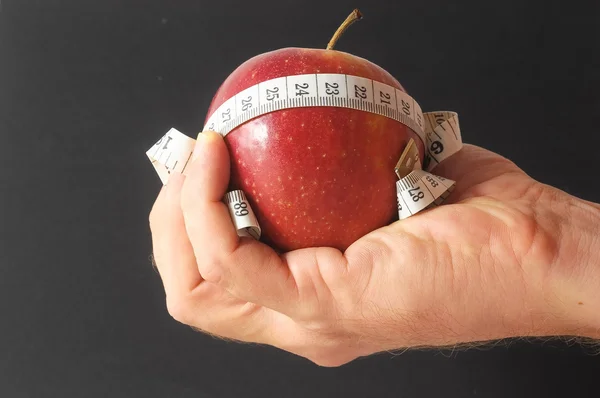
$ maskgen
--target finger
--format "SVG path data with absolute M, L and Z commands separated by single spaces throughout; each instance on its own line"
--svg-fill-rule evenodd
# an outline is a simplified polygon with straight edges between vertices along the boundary
M 201 275 L 206 280 L 220 285 L 236 297 L 289 314 L 297 304 L 297 286 L 289 269 L 282 260 L 270 247 L 250 238 L 239 238 L 232 221 L 227 207 L 222 201 L 227 189 L 229 178 L 229 157 L 227 148 L 221 136 L 215 133 L 210 132 L 200 134 L 195 148 L 194 159 L 188 168 L 188 173 L 182 192 L 182 207 L 187 231 L 194 250 Z
M 434 168 L 433 174 L 438 173 L 447 178 L 464 183 L 468 182 L 468 185 L 473 185 L 490 179 L 509 172 L 517 172 L 522 171 L 512 161 L 498 154 L 483 148 L 473 145 L 467 144 L 463 144 L 463 148 Z
M 196 287 L 202 282 L 192 246 L 188 238 L 181 206 L 181 194 L 185 177 L 178 174 L 172 174 L 168 183 L 161 191 L 151 212 L 150 219 L 155 262 L 164 284 L 170 313 L 177 320 L 212 335 L 241 341 L 267 344 L 283 348 L 300 343 L 300 328 L 288 317 L 270 309 L 246 302 L 234 297 L 219 286 L 204 282 L 202 291 Z
M 187 236 L 184 220 L 181 208 L 181 191 L 185 177 L 174 172 L 170 177 L 168 184 L 162 189 L 152 209 L 150 216 L 150 224 L 152 239 L 154 261 L 162 280 L 168 298 L 172 298 L 181 294 L 185 294 L 191 291 L 203 281 L 198 270 L 193 249 Z
M 280 338 L 273 334 L 273 322 L 282 322 L 280 314 L 256 305 L 248 303 L 232 296 L 219 286 L 205 282 L 202 290 L 196 288 L 202 281 L 191 244 L 188 238 L 181 207 L 181 190 L 185 178 L 179 174 L 170 175 L 169 182 L 160 192 L 150 216 L 155 262 L 164 284 L 170 314 L 177 320 L 211 334 L 241 341 L 271 344 L 280 344 Z
M 202 299 L 188 298 L 187 302 L 175 303 L 176 312 L 172 314 L 174 318 L 184 324 L 190 325 L 195 329 L 214 336 L 246 342 L 282 346 L 288 344 L 292 329 L 299 329 L 299 326 L 288 317 L 263 306 L 243 301 L 233 297 L 226 291 L 220 287 L 208 282 L 204 282 L 207 292 Z
M 457 185 L 451 195 L 446 199 L 446 203 L 453 203 L 458 202 L 473 196 L 486 195 L 491 193 L 487 191 L 473 190 L 473 188 L 493 179 L 504 176 L 511 177 L 502 180 L 498 179 L 494 187 L 494 191 L 499 192 L 514 192 L 514 185 L 515 181 L 512 177 L 516 174 L 525 175 L 523 171 L 509 159 L 505 158 L 498 154 L 477 146 L 465 144 L 461 150 L 444 161 L 433 170 L 433 173 L 457 181 Z M 506 185 L 506 190 L 497 188 Z

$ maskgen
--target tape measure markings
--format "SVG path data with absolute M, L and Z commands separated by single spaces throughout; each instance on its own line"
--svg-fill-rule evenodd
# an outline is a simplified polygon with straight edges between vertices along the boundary
M 239 190 L 235 190 L 227 193 L 224 198 L 224 201 L 228 208 L 235 228 L 239 236 L 248 236 L 258 240 L 261 234 L 261 229 L 253 211 L 243 191 Z
M 432 160 L 436 162 L 436 165 L 440 163 L 435 157 L 435 156 L 430 154 L 430 160 Z
M 453 124 L 449 124 L 450 129 L 452 132 L 456 140 L 457 139 L 459 138 L 456 135 L 456 133 L 452 125 Z M 445 128 L 444 129 L 445 131 Z
M 409 95 L 403 91 L 394 87 L 374 80 L 346 74 L 317 73 L 286 76 L 265 81 L 244 90 L 225 101 L 209 117 L 203 131 L 211 130 L 225 135 L 241 124 L 261 115 L 283 109 L 303 107 L 336 107 L 356 109 L 381 115 L 400 122 L 413 130 L 425 144 L 424 123 L 424 116 L 418 103 Z
M 431 190 L 427 185 L 428 184 L 423 184 L 427 190 L 428 190 L 432 197 L 434 197 L 434 201 L 435 201 L 437 197 Z
M 187 166 L 187 165 L 191 159 L 193 155 L 193 152 L 189 154 L 185 163 L 183 167 L 182 168 L 184 171 Z
M 400 201 L 400 198 L 404 203 L 404 208 L 405 208 L 409 211 L 410 215 L 408 216 L 412 216 L 413 214 L 408 205 L 406 201 L 403 196 L 398 193 L 397 192 L 397 197 Z M 403 210 L 403 208 L 398 202 L 398 208 L 399 214 L 402 214 Z
M 439 205 L 444 201 L 452 191 L 454 186 L 454 181 L 449 180 L 438 177 L 422 170 L 414 170 L 408 176 L 401 180 L 397 181 L 397 200 L 398 204 L 399 218 L 402 219 L 409 217 L 420 211 Z M 404 206 L 401 205 L 401 200 Z
M 456 113 L 444 111 L 442 112 L 436 112 L 427 114 L 426 131 L 426 145 L 428 157 L 428 163 L 427 170 L 429 171 L 439 163 L 459 150 L 462 146 L 462 142 L 460 136 L 460 128 L 458 124 Z M 450 135 L 447 129 L 452 131 L 454 139 Z M 432 135 L 438 136 L 438 139 L 432 138 Z M 435 165 L 430 162 L 435 162 Z
M 226 201 L 232 202 L 233 201 L 240 202 L 244 200 L 239 190 L 235 190 L 235 191 L 228 192 L 226 195 Z

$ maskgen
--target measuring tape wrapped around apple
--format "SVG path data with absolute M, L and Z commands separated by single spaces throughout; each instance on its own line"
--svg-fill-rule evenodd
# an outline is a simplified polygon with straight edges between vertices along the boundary
M 418 103 L 405 92 L 394 87 L 366 78 L 342 74 L 322 74 L 318 73 L 280 77 L 259 83 L 237 94 L 223 103 L 208 119 L 202 131 L 214 131 L 224 136 L 242 124 L 261 115 L 285 109 L 305 107 L 335 107 L 350 108 L 384 116 L 403 124 L 416 133 L 425 146 L 425 159 L 420 159 L 416 143 L 411 139 L 402 154 L 395 168 L 395 172 L 399 179 L 396 183 L 397 202 L 399 219 L 404 219 L 430 207 L 440 205 L 454 188 L 456 182 L 430 173 L 435 166 L 463 148 L 457 113 L 444 111 L 423 113 Z M 194 149 L 195 140 L 172 128 L 146 153 L 165 185 L 172 171 L 185 174 Z M 239 235 L 260 239 L 261 228 L 243 191 L 238 190 L 227 193 L 224 199 Z M 304 86 L 303 95 L 298 96 L 292 87 Z M 381 97 L 389 100 L 384 102 L 376 100 Z M 274 98 L 273 92 L 279 94 Z

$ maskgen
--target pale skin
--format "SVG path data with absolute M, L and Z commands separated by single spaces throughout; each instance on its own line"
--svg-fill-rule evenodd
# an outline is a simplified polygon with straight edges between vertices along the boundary
M 308 248 L 279 255 L 268 246 L 250 238 L 238 238 L 223 199 L 229 179 L 229 154 L 221 136 L 210 132 L 199 135 L 193 160 L 184 176 L 174 173 L 160 193 L 150 214 L 154 260 L 164 285 L 168 313 L 176 320 L 206 333 L 238 341 L 271 345 L 306 358 L 321 366 L 341 366 L 359 357 L 385 351 L 416 347 L 436 347 L 522 336 L 577 336 L 600 339 L 600 211 L 600 205 L 579 199 L 532 179 L 510 161 L 485 149 L 468 145 L 434 169 L 434 173 L 459 182 L 444 205 L 376 230 L 357 241 L 344 252 L 331 248 Z

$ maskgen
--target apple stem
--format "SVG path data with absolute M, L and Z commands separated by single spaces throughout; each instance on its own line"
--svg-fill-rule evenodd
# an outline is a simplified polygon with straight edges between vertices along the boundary
M 336 31 L 331 39 L 328 44 L 326 49 L 329 50 L 333 49 L 335 45 L 344 32 L 355 22 L 362 19 L 362 14 L 358 9 L 354 9 L 352 12 L 345 20 Z

